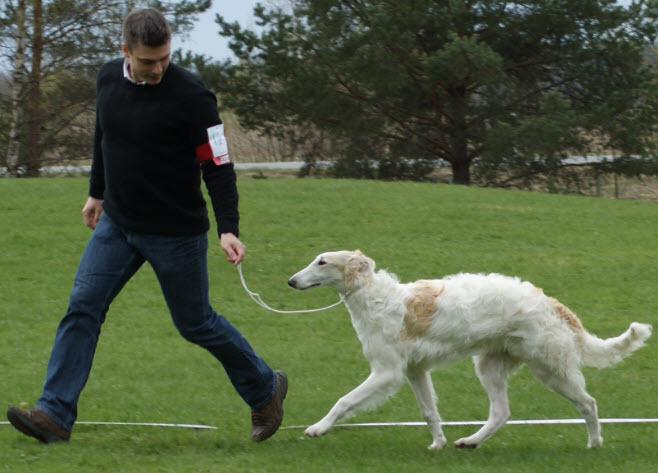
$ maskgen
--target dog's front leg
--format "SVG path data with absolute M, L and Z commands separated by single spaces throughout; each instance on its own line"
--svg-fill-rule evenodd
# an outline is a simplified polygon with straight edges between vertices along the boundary
M 326 434 L 339 420 L 352 413 L 363 408 L 373 406 L 395 392 L 402 382 L 402 374 L 379 372 L 381 373 L 372 372 L 364 382 L 353 390 L 341 398 L 337 402 L 323 419 L 305 430 L 305 434 L 310 437 L 316 437 Z
M 406 375 L 417 399 L 423 417 L 426 421 L 432 436 L 433 440 L 432 444 L 427 448 L 431 450 L 438 450 L 443 448 L 447 442 L 442 430 L 441 421 L 436 404 L 437 400 L 429 371 L 411 371 Z

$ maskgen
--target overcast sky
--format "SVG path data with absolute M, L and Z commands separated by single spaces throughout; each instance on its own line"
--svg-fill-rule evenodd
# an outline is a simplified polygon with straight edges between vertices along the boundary
M 214 21 L 216 14 L 220 14 L 229 22 L 237 21 L 241 27 L 252 30 L 256 28 L 253 13 L 254 6 L 258 3 L 268 6 L 284 3 L 279 0 L 213 0 L 211 8 L 199 17 L 194 29 L 187 40 L 183 41 L 175 37 L 175 44 L 171 44 L 174 50 L 180 47 L 184 50 L 189 50 L 196 54 L 202 54 L 217 60 L 232 59 L 233 55 L 228 46 L 228 39 L 218 35 L 219 27 Z M 631 0 L 617 0 L 621 5 L 628 5 Z
M 234 58 L 228 46 L 228 39 L 219 35 L 219 27 L 215 22 L 215 17 L 218 13 L 224 17 L 226 21 L 231 22 L 237 21 L 241 27 L 248 29 L 255 29 L 256 27 L 253 15 L 253 8 L 258 3 L 268 6 L 268 0 L 213 0 L 211 8 L 203 14 L 199 15 L 199 19 L 187 40 L 183 42 L 178 38 L 174 38 L 173 50 L 180 47 L 184 50 L 188 50 L 196 54 L 202 54 L 217 60 Z

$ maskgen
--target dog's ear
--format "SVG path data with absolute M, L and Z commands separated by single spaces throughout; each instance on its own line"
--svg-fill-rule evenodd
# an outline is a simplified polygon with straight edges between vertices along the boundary
M 344 266 L 345 283 L 350 291 L 363 285 L 363 283 L 370 279 L 374 271 L 375 265 L 373 260 L 365 256 L 359 250 L 355 250 Z

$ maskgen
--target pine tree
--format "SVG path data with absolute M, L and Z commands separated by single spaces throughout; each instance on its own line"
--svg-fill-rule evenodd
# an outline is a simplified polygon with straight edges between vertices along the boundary
M 233 108 L 245 126 L 280 136 L 293 136 L 301 141 L 329 135 L 331 145 L 310 149 L 309 160 L 328 156 L 340 158 L 334 170 L 353 177 L 422 178 L 438 159 L 451 164 L 454 183 L 469 184 L 472 168 L 495 181 L 501 168 L 524 173 L 559 166 L 567 155 L 613 150 L 623 156 L 648 156 L 654 152 L 658 118 L 658 89 L 655 70 L 642 53 L 656 36 L 656 1 L 638 2 L 624 8 L 611 0 L 532 0 L 528 1 L 424 0 L 294 0 L 291 9 L 254 9 L 262 29 L 257 33 L 217 18 L 223 35 L 230 38 L 238 62 L 223 65 L 220 91 L 224 105 Z

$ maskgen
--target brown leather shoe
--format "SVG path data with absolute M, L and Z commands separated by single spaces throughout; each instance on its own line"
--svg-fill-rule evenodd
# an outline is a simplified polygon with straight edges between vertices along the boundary
M 257 409 L 251 411 L 252 425 L 252 430 L 251 435 L 253 440 L 259 442 L 267 439 L 273 435 L 278 429 L 281 424 L 283 417 L 283 402 L 286 396 L 288 387 L 287 377 L 283 371 L 276 371 L 277 379 L 277 387 L 274 395 L 270 401 L 264 407 Z
M 70 438 L 70 432 L 57 425 L 50 417 L 38 408 L 33 408 L 26 411 L 23 411 L 16 407 L 9 407 L 7 411 L 7 416 L 9 421 L 15 428 L 26 435 L 33 437 L 44 443 L 64 442 L 68 442 Z

